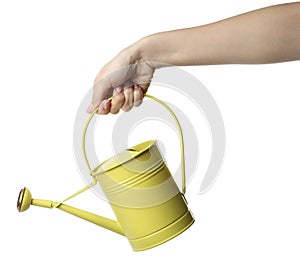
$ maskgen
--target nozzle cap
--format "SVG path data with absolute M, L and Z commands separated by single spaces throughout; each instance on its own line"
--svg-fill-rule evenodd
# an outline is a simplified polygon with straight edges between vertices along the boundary
M 29 208 L 31 203 L 32 197 L 31 193 L 28 188 L 24 187 L 20 192 L 18 198 L 17 204 L 17 208 L 19 212 L 22 212 L 28 209 Z

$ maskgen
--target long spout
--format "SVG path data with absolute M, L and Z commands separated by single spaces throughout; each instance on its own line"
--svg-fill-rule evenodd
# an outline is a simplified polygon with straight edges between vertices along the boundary
M 50 208 L 57 207 L 57 208 L 75 216 L 88 221 L 102 227 L 110 230 L 119 234 L 124 235 L 124 233 L 121 227 L 118 222 L 83 210 L 61 203 L 50 201 L 52 200 L 33 199 L 30 192 L 27 188 L 23 188 L 20 192 L 17 204 L 17 207 L 20 212 L 22 212 L 28 209 L 30 205 L 33 205 L 41 207 Z

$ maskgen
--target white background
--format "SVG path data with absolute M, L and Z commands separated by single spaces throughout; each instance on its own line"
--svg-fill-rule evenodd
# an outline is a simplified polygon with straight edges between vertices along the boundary
M 126 268 L 179 268 L 185 266 L 196 268 L 299 268 L 300 228 L 300 175 L 299 168 L 300 136 L 299 117 L 300 111 L 299 72 L 300 62 L 267 65 L 190 67 L 184 69 L 196 76 L 206 85 L 218 104 L 225 122 L 227 142 L 223 168 L 215 185 L 205 195 L 197 195 L 210 155 L 205 153 L 187 191 L 187 200 L 196 220 L 194 225 L 178 237 L 161 246 L 139 253 L 133 252 L 125 238 L 56 210 L 33 208 L 22 214 L 16 211 L 16 202 L 19 189 L 25 186 L 30 188 L 34 197 L 59 200 L 84 185 L 74 162 L 72 146 L 73 126 L 76 111 L 83 97 L 92 86 L 94 78 L 101 67 L 123 48 L 142 37 L 155 32 L 204 24 L 268 5 L 276 4 L 282 1 L 190 1 L 31 1 L 1 1 L 0 10 L 1 48 L 0 52 L 1 182 L 0 194 L 2 215 L 0 225 L 0 268 L 115 268 L 119 266 Z M 113 217 L 106 203 L 89 191 L 73 203 L 81 207 Z M 102 132 L 103 143 L 110 143 L 110 136 Z M 210 144 L 208 137 L 206 141 L 199 141 L 200 146 Z M 203 133 L 207 132 L 207 126 L 201 124 Z

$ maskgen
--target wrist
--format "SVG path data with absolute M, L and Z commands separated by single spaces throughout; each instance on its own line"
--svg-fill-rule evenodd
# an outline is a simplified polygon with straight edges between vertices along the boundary
M 151 61 L 151 55 L 149 55 L 149 36 L 146 36 L 134 43 L 131 47 L 132 50 L 134 54 L 135 59 L 138 61 L 147 60 L 147 61 Z
M 145 62 L 155 69 L 169 65 L 162 60 L 161 46 L 158 41 L 158 34 L 152 34 L 141 39 L 132 45 L 132 49 L 134 54 L 134 58 L 137 59 L 137 62 Z

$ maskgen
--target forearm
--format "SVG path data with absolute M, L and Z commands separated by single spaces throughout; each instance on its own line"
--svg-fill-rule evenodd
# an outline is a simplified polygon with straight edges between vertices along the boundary
M 162 63 L 162 65 L 200 65 L 223 64 L 241 64 L 283 62 L 300 59 L 300 2 L 269 7 L 240 15 L 214 23 L 197 27 L 166 32 L 158 33 L 147 37 L 137 42 L 134 46 L 134 48 L 141 58 L 149 62 L 153 62 Z

